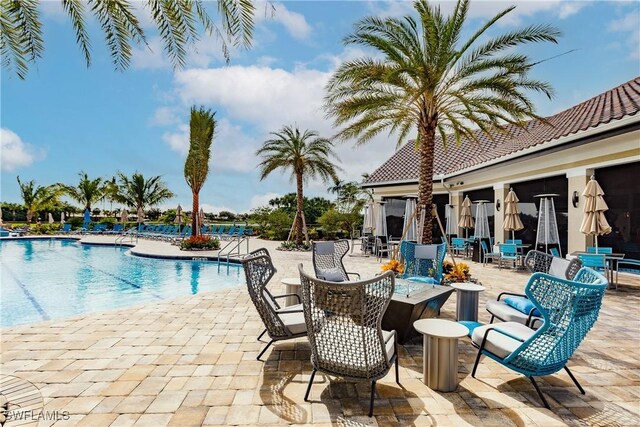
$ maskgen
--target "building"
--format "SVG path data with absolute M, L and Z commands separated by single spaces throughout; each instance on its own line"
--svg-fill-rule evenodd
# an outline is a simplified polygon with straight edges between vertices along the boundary
M 605 214 L 613 229 L 612 233 L 599 238 L 600 246 L 614 246 L 614 252 L 625 252 L 627 257 L 640 258 L 640 76 L 632 80 L 550 117 L 545 121 L 531 120 L 524 129 L 512 127 L 503 133 L 496 133 L 490 138 L 478 131 L 478 141 L 464 140 L 458 145 L 451 141 L 445 147 L 440 138 L 436 142 L 434 188 L 434 200 L 440 217 L 444 218 L 445 205 L 449 202 L 459 214 L 461 201 L 468 195 L 472 201 L 484 199 L 491 201 L 487 205 L 490 223 L 496 242 L 504 242 L 508 237 L 503 229 L 504 199 L 511 187 L 517 193 L 525 229 L 515 233 L 515 238 L 531 244 L 535 243 L 539 202 L 535 195 L 552 193 L 558 195 L 554 200 L 563 254 L 583 249 L 592 244 L 592 238 L 579 231 L 583 216 L 584 198 L 580 196 L 589 178 L 594 174 L 604 191 L 609 210 Z M 417 195 L 419 156 L 412 142 L 402 147 L 364 181 L 363 186 L 372 190 L 376 201 L 386 201 L 388 235 L 401 236 L 406 195 Z

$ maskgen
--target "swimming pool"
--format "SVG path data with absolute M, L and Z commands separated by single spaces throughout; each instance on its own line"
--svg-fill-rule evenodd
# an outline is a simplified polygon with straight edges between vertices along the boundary
M 0 327 L 24 324 L 119 308 L 237 286 L 245 282 L 242 266 L 235 264 L 219 266 L 217 262 L 142 258 L 127 255 L 128 248 L 105 246 L 82 245 L 76 241 L 47 239 L 49 240 L 17 240 L 0 242 L 1 267 L 0 306 Z

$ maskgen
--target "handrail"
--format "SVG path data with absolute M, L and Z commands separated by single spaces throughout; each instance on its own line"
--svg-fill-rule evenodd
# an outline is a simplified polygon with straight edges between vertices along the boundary
M 138 241 L 138 234 L 137 232 L 127 233 L 125 232 L 120 236 L 115 239 L 114 245 L 117 246 L 122 246 L 124 243 L 125 239 L 129 238 L 129 242 L 132 243 L 134 242 L 134 237 L 136 245 Z
M 230 257 L 234 252 L 237 248 L 237 255 L 248 254 L 249 252 L 249 238 L 245 236 L 243 237 L 238 236 L 236 241 L 235 239 L 230 241 L 222 248 L 218 254 L 218 259 L 220 264 L 221 258 L 226 256 L 226 262 L 229 266 Z M 246 252 L 242 253 L 240 248 L 243 242 L 247 241 L 246 242 Z M 224 251 L 235 242 L 235 245 L 225 253 Z

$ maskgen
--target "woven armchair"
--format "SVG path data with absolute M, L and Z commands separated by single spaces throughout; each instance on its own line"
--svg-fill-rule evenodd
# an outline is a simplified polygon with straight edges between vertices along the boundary
M 581 261 L 576 258 L 570 261 L 563 258 L 555 257 L 551 255 L 540 251 L 532 250 L 527 255 L 524 261 L 525 267 L 532 273 L 544 273 L 549 274 L 555 277 L 572 280 L 580 269 L 582 265 Z M 534 316 L 536 310 L 532 309 L 527 313 L 523 313 L 506 304 L 502 298 L 506 296 L 519 297 L 527 298 L 525 294 L 507 292 L 503 292 L 498 295 L 497 300 L 489 300 L 486 305 L 486 310 L 492 315 L 490 323 L 493 323 L 496 318 L 502 321 L 509 321 L 521 323 L 528 327 L 535 328 L 541 324 L 543 319 L 539 316 Z
M 435 284 L 441 284 L 443 277 L 443 264 L 446 253 L 446 244 L 428 245 L 419 244 L 408 241 L 402 241 L 400 245 L 400 253 L 405 263 L 405 269 L 402 278 L 415 277 L 432 277 Z
M 605 277 L 591 269 L 585 267 L 578 271 L 573 281 L 541 273 L 533 273 L 525 289 L 527 296 L 541 313 L 544 321 L 541 327 L 535 331 L 517 322 L 507 322 L 494 325 L 486 325 L 473 329 L 472 342 L 480 348 L 471 374 L 474 378 L 481 356 L 485 355 L 505 366 L 528 377 L 534 386 L 545 407 L 550 408 L 533 377 L 551 375 L 564 368 L 581 393 L 586 394 L 566 365 L 597 319 L 607 284 Z
M 355 276 L 359 281 L 360 277 L 359 273 L 347 272 L 342 261 L 349 250 L 349 244 L 348 240 L 338 240 L 336 241 L 331 241 L 313 242 L 312 247 L 312 259 L 316 277 L 320 279 L 335 282 L 350 281 L 350 275 Z
M 288 307 L 281 308 L 275 300 L 297 294 L 273 295 L 266 287 L 276 271 L 268 255 L 246 256 L 242 261 L 249 295 L 257 311 L 265 326 L 265 331 L 258 338 L 259 340 L 266 331 L 271 339 L 257 357 L 258 360 L 275 341 L 285 340 L 305 336 L 306 328 L 301 304 Z
M 386 376 L 391 367 L 395 364 L 396 381 L 399 385 L 396 331 L 382 331 L 381 326 L 382 318 L 392 296 L 395 282 L 393 273 L 389 271 L 369 280 L 346 283 L 337 283 L 320 280 L 306 275 L 300 263 L 299 268 L 302 286 L 302 296 L 305 318 L 311 350 L 311 359 L 313 370 L 304 399 L 307 402 L 316 371 L 342 377 L 348 380 L 361 381 L 371 381 L 371 392 L 369 416 L 372 416 L 376 385 L 376 381 Z

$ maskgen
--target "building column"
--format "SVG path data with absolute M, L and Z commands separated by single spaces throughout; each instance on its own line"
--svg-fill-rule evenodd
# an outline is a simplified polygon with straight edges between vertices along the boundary
M 503 228 L 504 222 L 505 203 L 504 201 L 509 191 L 509 185 L 504 183 L 499 183 L 494 185 L 494 205 L 496 208 L 494 214 L 494 232 L 493 232 L 496 244 L 505 242 L 506 233 Z M 497 209 L 498 203 L 500 203 L 500 210 Z
M 457 223 L 460 219 L 460 215 L 461 205 L 463 201 L 463 192 L 456 192 L 454 191 L 450 193 L 450 197 L 449 204 L 452 204 L 455 213 Z M 457 234 L 460 238 L 464 236 L 464 229 L 457 227 Z
M 567 170 L 568 190 L 568 247 L 563 249 L 567 254 L 576 251 L 585 251 L 586 247 L 592 245 L 593 241 L 593 236 L 588 236 L 580 232 L 580 228 L 584 215 L 583 211 L 585 201 L 582 192 L 586 186 L 590 177 L 594 173 L 593 169 L 579 168 Z M 573 204 L 573 197 L 575 191 L 580 199 L 576 208 Z

